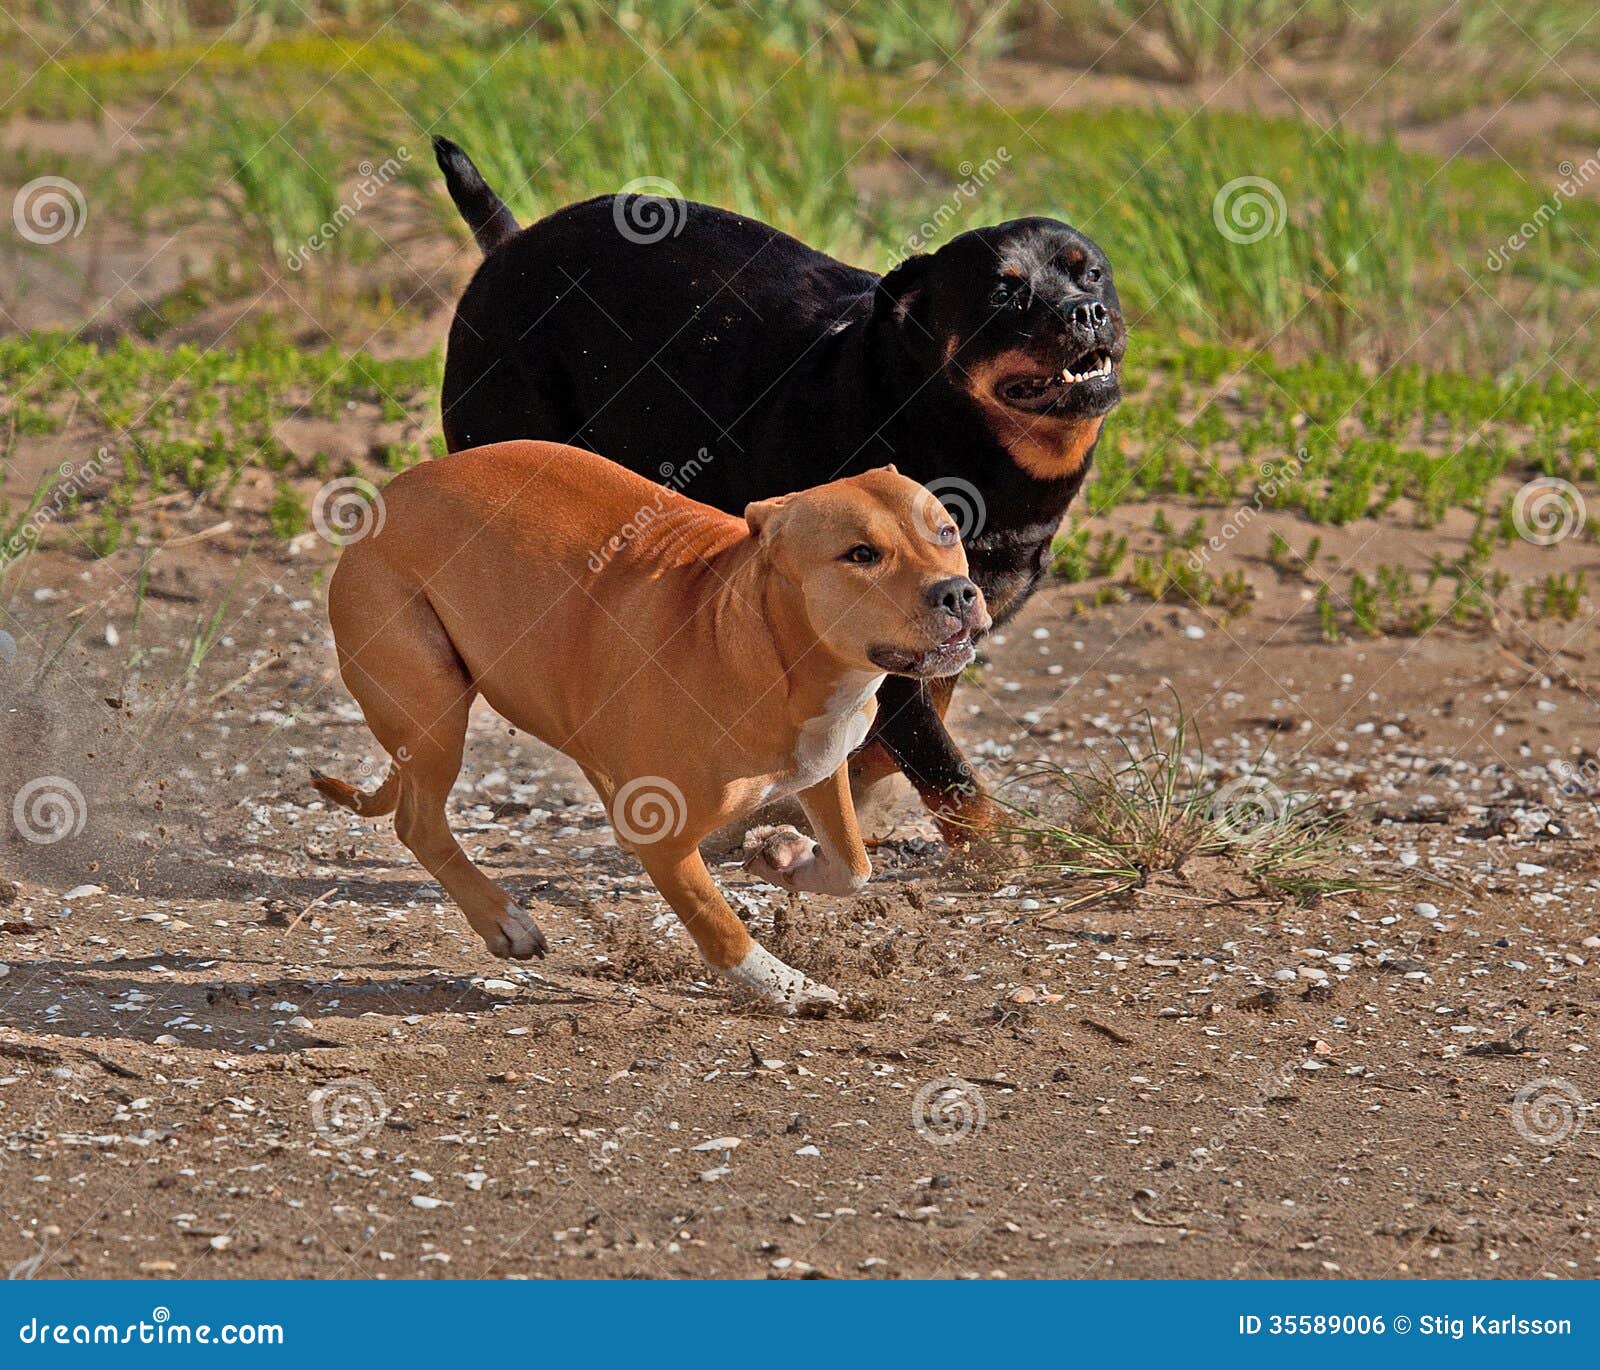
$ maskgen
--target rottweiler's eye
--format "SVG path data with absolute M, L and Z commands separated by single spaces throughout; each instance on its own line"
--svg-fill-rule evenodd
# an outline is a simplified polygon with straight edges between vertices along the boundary
M 875 564 L 880 558 L 880 553 L 874 548 L 867 544 L 858 544 L 847 551 L 841 559 L 851 564 L 864 566 Z
M 1028 302 L 1028 289 L 1022 281 L 1009 280 L 996 287 L 990 298 L 991 306 L 997 309 L 1005 308 L 1020 309 L 1025 308 Z
M 1086 273 L 1086 279 L 1093 282 L 1096 282 L 1102 279 L 1103 273 L 1101 269 L 1097 267 L 1090 267 Z

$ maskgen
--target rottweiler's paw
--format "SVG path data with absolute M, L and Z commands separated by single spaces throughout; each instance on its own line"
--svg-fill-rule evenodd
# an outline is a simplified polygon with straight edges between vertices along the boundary
M 840 1003 L 840 996 L 832 988 L 814 981 L 758 945 L 754 945 L 741 962 L 725 971 L 729 978 L 756 996 L 763 1003 L 780 1014 L 817 1013 Z
M 533 918 L 523 910 L 508 901 L 497 929 L 485 939 L 491 954 L 506 959 L 526 960 L 536 956 L 543 957 L 548 949 L 545 936 Z
M 818 844 L 791 826 L 759 826 L 746 833 L 743 847 L 747 855 L 744 868 L 768 883 L 791 892 L 798 892 L 798 877 L 814 865 Z

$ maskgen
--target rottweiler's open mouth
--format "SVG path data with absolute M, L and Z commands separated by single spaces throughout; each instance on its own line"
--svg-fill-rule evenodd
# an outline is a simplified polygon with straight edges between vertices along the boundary
M 1052 407 L 1077 387 L 1107 382 L 1114 377 L 1115 366 L 1111 352 L 1103 347 L 1087 351 L 1073 360 L 1059 372 L 1029 374 L 1014 376 L 1002 381 L 997 389 L 1001 399 L 1010 406 L 1031 411 L 1041 411 Z

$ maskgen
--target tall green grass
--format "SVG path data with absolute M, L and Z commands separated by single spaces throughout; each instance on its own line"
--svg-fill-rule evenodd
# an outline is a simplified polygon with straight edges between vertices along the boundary
M 441 132 L 463 145 L 523 223 L 571 201 L 613 191 L 640 178 L 661 178 L 692 199 L 705 200 L 776 224 L 800 236 L 845 252 L 859 252 L 874 231 L 861 212 L 847 174 L 855 149 L 840 132 L 834 82 L 816 68 L 739 53 L 703 52 L 694 62 L 653 60 L 627 44 L 610 46 L 522 44 L 489 66 L 474 54 L 455 54 L 397 84 L 400 103 L 415 114 L 419 128 L 404 129 L 389 107 L 386 130 L 396 140 Z M 462 229 L 430 158 L 414 158 L 408 170 L 426 201 L 455 233 Z M 358 90 L 362 107 L 383 119 L 384 110 Z
M 1122 151 L 1116 163 L 1125 181 L 1112 208 L 1119 260 L 1129 265 L 1139 296 L 1160 316 L 1200 336 L 1266 340 L 1296 325 L 1323 346 L 1344 349 L 1364 334 L 1410 335 L 1416 325 L 1420 265 L 1445 236 L 1439 196 L 1390 139 L 1375 143 L 1307 131 L 1283 157 L 1264 156 L 1259 140 L 1239 136 L 1238 126 L 1200 120 L 1166 127 L 1155 152 Z

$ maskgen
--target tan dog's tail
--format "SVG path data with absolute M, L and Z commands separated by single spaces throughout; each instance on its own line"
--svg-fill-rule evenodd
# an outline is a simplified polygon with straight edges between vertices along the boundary
M 312 783 L 317 792 L 330 801 L 365 817 L 383 816 L 394 812 L 398 805 L 400 788 L 400 773 L 392 765 L 378 790 L 369 794 L 344 781 L 324 774 L 314 768 L 310 768 Z

